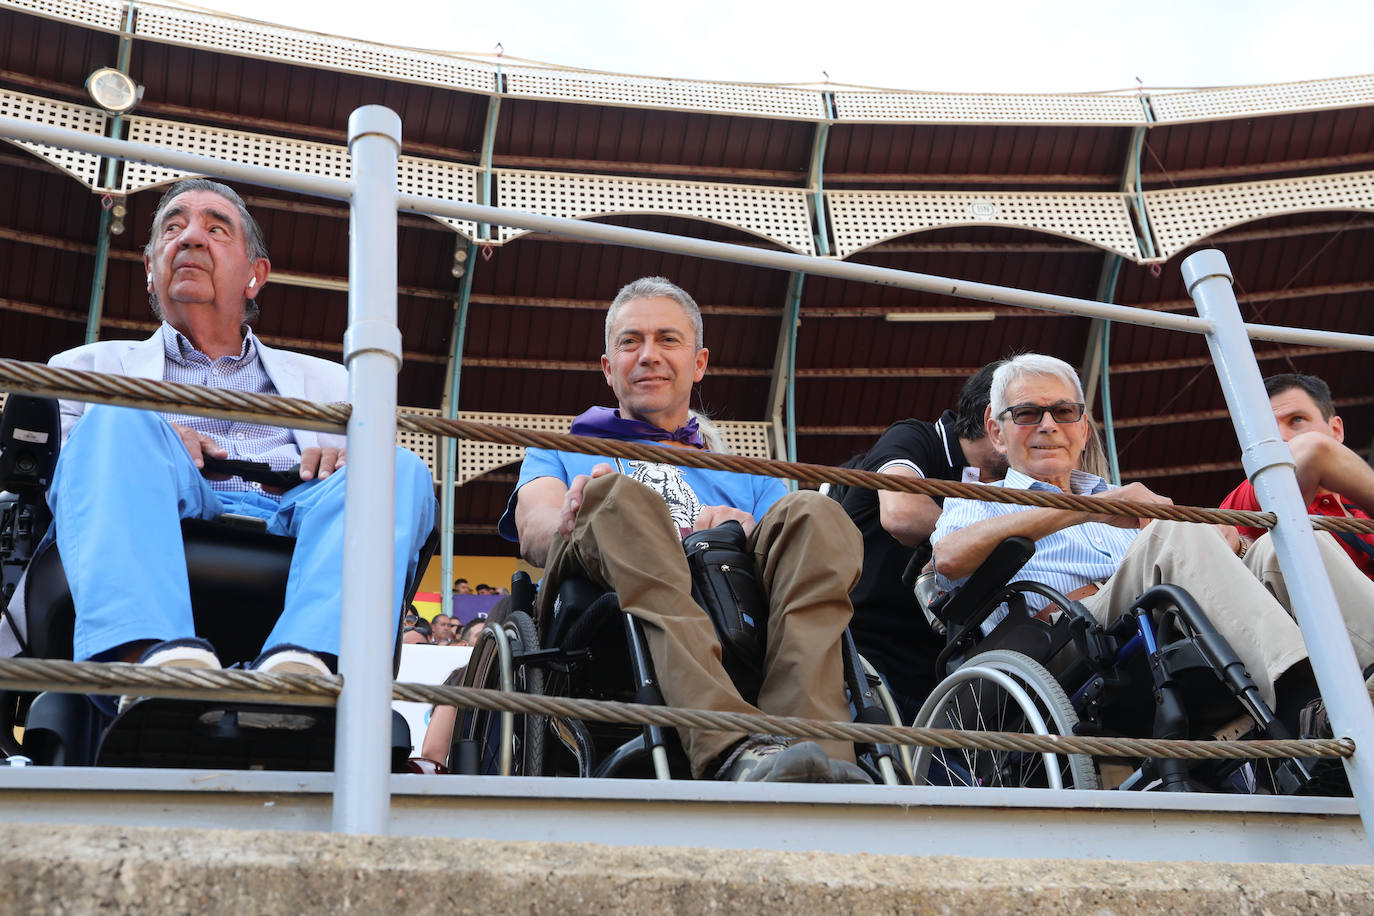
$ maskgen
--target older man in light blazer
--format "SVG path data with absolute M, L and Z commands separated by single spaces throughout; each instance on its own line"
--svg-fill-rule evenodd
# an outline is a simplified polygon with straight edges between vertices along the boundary
M 56 536 L 76 607 L 75 658 L 219 668 L 213 647 L 195 635 L 179 520 L 231 513 L 262 518 L 272 532 L 297 537 L 283 612 L 254 667 L 264 671 L 326 673 L 337 665 L 341 597 L 345 439 L 341 436 L 242 422 L 61 401 L 63 448 L 49 497 Z M 347 400 L 347 371 L 334 362 L 264 346 L 250 329 L 271 268 L 261 230 L 234 190 L 203 178 L 172 185 L 159 203 L 144 256 L 150 300 L 163 325 L 146 341 L 101 341 L 57 354 L 50 365 L 328 402 Z M 394 611 L 399 614 L 404 582 L 433 523 L 433 483 L 422 460 L 398 448 Z M 297 474 L 278 487 L 205 471 L 206 458 L 247 460 Z

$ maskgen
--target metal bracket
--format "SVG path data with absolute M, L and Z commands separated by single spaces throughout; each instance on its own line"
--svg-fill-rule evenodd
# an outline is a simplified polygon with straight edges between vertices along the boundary
M 361 353 L 372 351 L 381 352 L 391 356 L 396 361 L 398 368 L 402 363 L 402 337 L 398 328 L 389 322 L 377 320 L 365 320 L 352 324 L 345 333 L 343 343 L 345 365 Z

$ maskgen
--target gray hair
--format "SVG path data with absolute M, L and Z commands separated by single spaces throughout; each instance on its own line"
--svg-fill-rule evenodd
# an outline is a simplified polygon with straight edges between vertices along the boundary
M 1010 358 L 995 370 L 990 390 L 990 400 L 991 416 L 996 420 L 1008 407 L 1006 391 L 1013 381 L 1022 378 L 1048 376 L 1058 378 L 1074 389 L 1077 401 L 1084 401 L 1083 389 L 1077 374 L 1069 364 L 1057 358 L 1037 353 L 1025 353 Z
M 269 255 L 261 227 L 248 210 L 246 205 L 238 193 L 225 184 L 207 178 L 192 178 L 176 182 L 165 192 L 159 201 L 153 217 L 149 239 L 144 249 L 144 255 L 151 260 L 155 243 L 159 236 L 165 212 L 175 198 L 185 193 L 195 191 L 208 191 L 221 196 L 236 208 L 244 234 L 247 253 L 251 260 L 268 259 Z M 260 311 L 256 298 L 245 298 L 243 323 L 250 323 L 258 317 Z M 159 320 L 163 319 L 162 308 L 154 291 L 149 299 L 153 313 Z
M 622 287 L 607 310 L 605 321 L 605 352 L 609 353 L 611 349 L 611 334 L 615 318 L 622 307 L 629 302 L 637 299 L 661 297 L 671 299 L 680 305 L 691 322 L 695 333 L 695 347 L 697 351 L 704 347 L 704 332 L 700 309 L 693 297 L 680 287 L 665 278 L 656 276 L 640 278 Z
M 699 432 L 707 449 L 712 452 L 724 454 L 732 453 L 723 433 L 705 412 L 694 409 L 689 409 L 689 417 L 697 420 Z

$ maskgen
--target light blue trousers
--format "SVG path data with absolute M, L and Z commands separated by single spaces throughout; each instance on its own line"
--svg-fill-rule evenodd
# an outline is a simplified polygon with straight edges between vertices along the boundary
M 77 660 L 104 659 L 116 648 L 136 640 L 166 640 L 195 636 L 180 519 L 210 519 L 227 512 L 265 519 L 271 533 L 296 537 L 284 608 L 263 648 L 292 643 L 319 653 L 338 654 L 341 607 L 344 504 L 346 468 L 292 488 L 278 502 L 255 492 L 218 492 L 211 489 L 194 464 L 175 430 L 154 412 L 93 404 L 77 423 L 62 450 L 49 496 L 57 542 L 76 608 L 74 656 Z M 395 557 L 392 612 L 398 621 L 405 582 L 415 571 L 420 548 L 433 528 L 435 502 L 431 475 L 421 459 L 405 449 L 396 449 L 396 517 L 393 539 Z

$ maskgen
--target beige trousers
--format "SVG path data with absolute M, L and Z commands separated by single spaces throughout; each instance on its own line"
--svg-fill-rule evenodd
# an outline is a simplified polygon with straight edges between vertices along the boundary
M 838 503 L 810 490 L 790 494 L 778 501 L 758 523 L 746 542 L 769 602 L 764 678 L 756 708 L 742 699 L 721 664 L 722 650 L 709 619 L 691 597 L 691 581 L 680 537 L 662 498 L 648 487 L 619 473 L 589 481 L 571 539 L 555 538 L 546 566 L 545 581 L 555 583 L 570 575 L 583 575 L 617 592 L 621 606 L 643 624 L 661 690 L 668 705 L 745 713 L 755 712 L 829 720 L 847 720 L 851 717 L 844 694 L 841 637 L 853 611 L 847 594 L 858 579 L 862 561 L 862 538 Z M 706 730 L 679 730 L 695 776 L 702 777 L 709 763 L 744 735 Z M 832 758 L 853 761 L 852 744 L 820 742 Z M 556 587 L 540 589 L 541 632 L 552 608 Z
M 1308 656 L 1300 632 L 1291 614 L 1291 603 L 1268 536 L 1260 538 L 1241 561 L 1211 526 L 1157 520 L 1146 527 L 1126 553 L 1119 568 L 1098 593 L 1081 601 L 1099 622 L 1108 623 L 1128 612 L 1134 599 L 1154 585 L 1166 582 L 1186 588 L 1245 664 L 1267 704 L 1275 705 L 1274 684 L 1280 675 Z M 1316 539 L 1362 666 L 1374 660 L 1374 583 L 1359 572 L 1329 534 L 1319 533 Z

